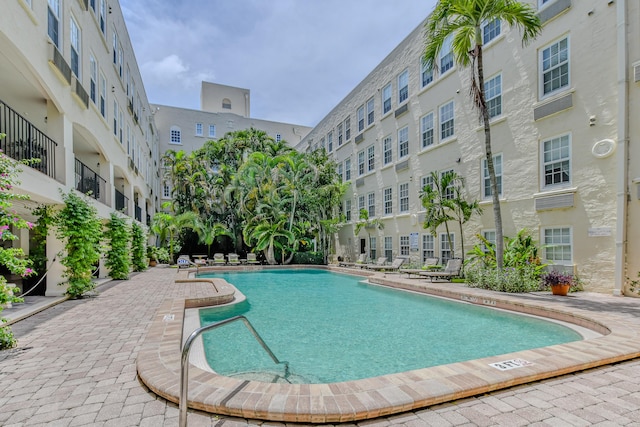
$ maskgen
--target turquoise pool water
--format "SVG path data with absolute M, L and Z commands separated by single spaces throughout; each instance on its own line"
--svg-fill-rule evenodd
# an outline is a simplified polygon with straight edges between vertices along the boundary
M 490 356 L 578 340 L 582 337 L 567 327 L 539 319 L 457 302 L 361 283 L 362 278 L 319 270 L 266 270 L 259 272 L 244 272 L 200 275 L 204 277 L 221 277 L 238 288 L 248 298 L 245 302 L 232 306 L 200 310 L 201 325 L 208 324 L 241 314 L 246 316 L 278 358 L 289 362 L 290 382 L 325 383 L 353 380 Z M 257 371 L 283 375 L 283 366 L 275 365 L 242 322 L 235 322 L 205 333 L 203 337 L 207 361 L 214 371 L 224 375 L 261 379 Z

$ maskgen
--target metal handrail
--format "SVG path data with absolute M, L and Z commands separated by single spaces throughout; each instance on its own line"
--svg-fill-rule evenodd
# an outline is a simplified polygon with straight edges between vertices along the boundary
M 183 345 L 181 361 L 180 389 L 179 404 L 179 427 L 187 427 L 188 391 L 188 362 L 190 349 L 192 344 L 199 335 L 204 332 L 239 320 L 243 321 L 245 325 L 267 353 L 276 364 L 284 364 L 285 368 L 285 379 L 289 373 L 289 367 L 288 362 L 279 360 L 265 342 L 246 317 L 242 315 L 238 315 L 213 324 L 203 326 L 192 332 Z

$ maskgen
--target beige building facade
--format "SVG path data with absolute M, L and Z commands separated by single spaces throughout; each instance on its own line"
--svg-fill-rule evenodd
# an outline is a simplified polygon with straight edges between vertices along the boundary
M 133 221 L 148 224 L 159 202 L 158 135 L 118 1 L 94 0 L 8 0 L 3 3 L 0 15 L 0 132 L 8 136 L 0 142 L 2 150 L 11 157 L 18 159 L 39 158 L 40 163 L 22 169 L 20 185 L 17 190 L 30 196 L 30 202 L 16 205 L 19 213 L 29 219 L 31 208 L 41 204 L 62 206 L 62 192 L 78 191 L 86 194 L 102 219 L 107 220 L 113 211 L 121 211 Z M 63 267 L 55 260 L 50 267 L 46 282 L 46 295 L 62 295 L 66 290 L 61 286 Z M 54 260 L 63 247 L 53 234 L 47 240 L 48 260 Z M 29 252 L 29 232 L 23 231 L 15 244 Z M 100 268 L 100 275 L 106 276 L 105 268 Z
M 640 11 L 638 2 L 624 1 L 531 0 L 545 27 L 538 38 L 523 48 L 520 32 L 496 21 L 483 27 L 485 86 L 491 117 L 492 146 L 498 176 L 505 236 L 514 237 L 520 229 L 527 229 L 542 247 L 542 260 L 579 274 L 587 290 L 617 294 L 629 293 L 627 277 L 635 278 L 640 267 L 640 166 L 631 160 L 638 157 L 640 130 L 637 118 L 640 98 Z M 484 131 L 469 96 L 470 70 L 455 66 L 446 47 L 440 56 L 437 73 L 423 67 L 424 30 L 421 24 L 402 42 L 307 135 L 297 148 L 301 151 L 324 147 L 337 163 L 338 172 L 349 186 L 342 205 L 347 221 L 336 236 L 337 254 L 354 259 L 363 252 L 371 258 L 409 256 L 417 263 L 432 255 L 444 259 L 467 252 L 478 242 L 476 234 L 495 240 L 495 228 L 484 154 Z M 464 248 L 457 223 L 449 223 L 454 245 L 452 253 L 443 225 L 435 237 L 423 227 L 425 212 L 419 196 L 423 187 L 430 184 L 430 174 L 454 171 L 464 178 L 467 200 L 478 200 L 484 212 L 464 225 Z M 364 230 L 357 236 L 353 235 L 360 208 L 384 222 L 383 230 Z

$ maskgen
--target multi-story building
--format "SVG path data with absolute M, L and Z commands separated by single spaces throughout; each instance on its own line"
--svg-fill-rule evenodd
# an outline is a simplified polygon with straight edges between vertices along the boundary
M 107 219 L 113 211 L 122 211 L 136 221 L 147 225 L 159 202 L 158 135 L 118 1 L 102 0 L 8 0 L 3 3 L 0 15 L 0 132 L 8 135 L 0 143 L 2 150 L 15 159 L 38 158 L 41 162 L 22 169 L 19 191 L 30 195 L 30 203 L 16 205 L 21 214 L 29 219 L 30 207 L 40 204 L 62 205 L 62 194 L 77 190 L 88 195 L 101 218 Z M 60 295 L 66 290 L 57 284 L 63 282 L 60 262 L 54 262 L 47 276 L 46 295 Z M 52 234 L 47 241 L 47 253 L 50 260 L 64 247 Z M 15 243 L 28 252 L 29 232 L 23 230 Z
M 160 153 L 161 156 L 169 150 L 191 152 L 202 147 L 206 141 L 221 138 L 230 132 L 252 128 L 263 131 L 277 142 L 285 142 L 292 146 L 299 144 L 312 128 L 305 126 L 250 118 L 250 90 L 207 82 L 202 82 L 201 99 L 201 110 L 195 110 L 162 105 L 152 105 L 156 125 L 158 129 Z M 166 200 L 171 199 L 171 183 L 163 180 L 161 197 Z
M 635 278 L 640 267 L 640 165 L 631 161 L 639 149 L 640 121 L 630 119 L 638 116 L 640 105 L 640 5 L 635 1 L 530 0 L 544 25 L 542 33 L 528 46 L 522 46 L 520 32 L 498 21 L 486 23 L 483 28 L 485 89 L 490 112 L 493 153 L 498 179 L 505 235 L 513 238 L 520 229 L 527 229 L 540 244 L 542 260 L 576 272 L 590 291 L 625 293 L 626 277 Z M 469 95 L 470 70 L 455 65 L 447 41 L 439 57 L 437 72 L 427 69 L 422 62 L 424 30 L 421 24 L 402 42 L 315 127 L 296 148 L 302 151 L 324 147 L 338 164 L 338 172 L 350 186 L 342 203 L 347 222 L 336 236 L 337 254 L 354 258 L 360 253 L 391 258 L 403 255 L 418 261 L 435 256 L 445 260 L 478 244 L 477 234 L 495 241 L 491 193 L 484 155 L 484 131 Z M 431 171 L 440 174 L 452 170 L 463 177 L 468 200 L 479 200 L 484 212 L 464 225 L 464 247 L 457 224 L 450 222 L 453 249 L 442 226 L 434 236 L 423 227 L 425 212 L 420 199 L 421 190 L 430 183 Z M 354 228 L 360 209 L 383 221 L 383 230 L 365 230 L 355 237 Z

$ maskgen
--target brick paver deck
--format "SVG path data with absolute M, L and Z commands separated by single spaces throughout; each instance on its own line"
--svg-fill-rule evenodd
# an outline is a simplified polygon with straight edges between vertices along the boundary
M 20 342 L 17 349 L 0 352 L 0 426 L 177 426 L 178 412 L 176 405 L 156 396 L 140 383 L 136 373 L 136 360 L 159 307 L 167 300 L 192 297 L 200 291 L 184 284 L 174 285 L 175 270 L 155 268 L 122 282 L 112 282 L 102 287 L 99 296 L 80 300 L 68 300 L 13 325 L 13 329 Z M 538 425 L 543 426 L 640 425 L 640 359 L 635 359 L 577 373 L 387 417 L 344 424 L 352 426 L 430 426 L 468 425 L 497 426 Z M 627 328 L 636 328 L 640 313 L 640 300 L 602 295 L 582 294 L 561 301 L 566 307 L 592 311 L 600 319 L 608 313 L 628 320 Z M 294 424 L 256 421 L 207 414 L 189 410 L 189 426 L 223 426 L 228 427 L 252 425 L 281 426 Z M 544 295 L 512 296 L 525 302 L 535 301 L 553 305 L 558 299 L 546 301 Z

